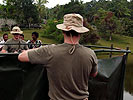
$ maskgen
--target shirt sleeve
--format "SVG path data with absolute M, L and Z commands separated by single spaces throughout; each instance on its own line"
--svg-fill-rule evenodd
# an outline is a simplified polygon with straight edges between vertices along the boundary
M 0 48 L 1 48 L 5 45 L 1 45 L 2 44 L 5 42 L 1 41 L 0 44 Z
M 98 60 L 94 52 L 93 51 L 92 61 L 93 61 L 92 65 L 92 69 L 90 74 L 96 74 L 94 73 L 98 72 Z
M 9 45 L 5 45 L 3 46 L 3 50 L 9 51 L 8 50 Z M 7 42 L 4 43 L 7 44 L 8 44 L 8 40 Z
M 47 47 L 43 47 L 45 46 L 41 47 L 36 49 L 34 49 L 30 51 L 28 51 L 28 55 L 29 61 L 33 64 L 47 64 L 52 58 L 51 50 Z
M 25 45 L 24 49 L 26 50 L 30 49 L 28 47 L 28 45 Z

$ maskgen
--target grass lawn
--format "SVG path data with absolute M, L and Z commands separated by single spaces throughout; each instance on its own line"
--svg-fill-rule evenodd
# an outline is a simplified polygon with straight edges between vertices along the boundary
M 101 40 L 97 43 L 100 45 L 105 46 L 111 46 L 112 43 L 114 47 L 123 48 L 121 49 L 126 49 L 126 47 L 130 47 L 129 48 L 133 54 L 133 37 L 123 36 L 117 35 L 113 35 L 113 37 L 112 41 L 107 41 L 103 39 L 99 39 Z
M 26 30 L 23 30 L 23 33 L 25 37 L 24 36 L 25 41 L 33 39 L 32 38 L 31 34 L 32 36 L 32 32 L 36 31 L 37 32 L 39 33 L 39 38 L 38 39 L 42 41 L 44 43 L 49 44 L 56 43 L 56 41 L 52 39 L 45 38 L 41 36 L 43 34 L 44 30 L 42 29 L 30 29 Z M 12 34 L 11 36 L 10 32 L 0 32 L 0 37 L 3 35 L 1 34 L 8 33 L 10 39 L 11 37 L 12 39 Z

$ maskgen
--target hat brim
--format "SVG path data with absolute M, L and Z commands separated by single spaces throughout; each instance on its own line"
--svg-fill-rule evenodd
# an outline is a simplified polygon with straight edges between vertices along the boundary
M 9 33 L 14 34 L 23 34 L 23 31 L 17 32 L 12 31 Z
M 57 28 L 62 30 L 67 31 L 73 30 L 79 33 L 84 33 L 89 31 L 89 29 L 85 27 L 81 27 L 69 26 L 69 28 L 65 28 L 67 27 L 63 24 L 59 24 L 55 26 L 57 27 Z

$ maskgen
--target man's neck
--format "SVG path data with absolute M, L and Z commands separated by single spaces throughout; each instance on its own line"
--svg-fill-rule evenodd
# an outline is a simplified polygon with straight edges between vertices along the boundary
M 13 40 L 19 40 L 14 38 L 13 38 Z
M 33 39 L 32 41 L 33 43 L 37 41 L 37 39 L 35 40 Z
M 80 35 L 78 36 L 67 36 L 66 34 L 62 34 L 64 35 L 64 43 L 73 44 L 79 44 Z
M 69 37 L 65 38 L 64 39 L 64 43 L 73 44 L 79 44 L 79 42 L 78 38 L 74 38 Z
M 5 43 L 7 40 L 4 40 Z

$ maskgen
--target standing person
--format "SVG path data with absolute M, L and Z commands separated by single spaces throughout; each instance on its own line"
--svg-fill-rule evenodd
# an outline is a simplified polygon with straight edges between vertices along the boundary
M 20 34 L 20 39 L 24 40 L 24 34 Z
M 32 40 L 28 40 L 27 42 L 29 45 L 28 44 L 29 49 L 37 48 L 41 46 L 41 44 L 42 44 L 40 40 L 38 40 L 39 34 L 37 32 L 33 32 L 32 35 Z
M 0 43 L 0 44 L 4 44 L 8 39 L 8 34 L 6 33 L 4 34 L 3 35 L 3 39 Z M 4 45 L 0 45 L 0 51 L 1 51 Z
M 63 44 L 55 45 L 42 46 L 42 47 L 34 49 L 35 50 L 29 50 L 25 51 L 20 54 L 19 53 L 18 59 L 23 62 L 30 62 L 33 64 L 42 64 L 47 70 L 47 74 L 49 82 L 49 96 L 51 100 L 88 100 L 89 95 L 88 88 L 88 81 L 90 76 L 95 77 L 97 74 L 97 58 L 93 50 L 90 49 L 79 44 L 80 36 L 81 34 L 89 31 L 89 29 L 85 28 L 83 25 L 83 18 L 81 15 L 77 14 L 66 14 L 64 17 L 64 23 L 62 24 L 57 25 L 57 28 L 62 30 L 63 32 L 64 38 L 64 42 Z
M 26 44 L 25 46 L 26 42 L 20 39 L 20 34 L 21 34 L 24 32 L 22 31 L 21 30 L 18 26 L 14 26 L 16 27 L 13 27 L 12 31 L 10 32 L 13 36 L 14 37 L 6 41 L 5 45 L 6 44 L 5 46 L 4 44 L 4 48 L 3 46 L 1 53 L 8 53 L 6 52 L 11 53 L 15 53 L 19 52 L 23 50 L 27 50 L 28 48 L 28 47 Z M 25 45 L 18 45 L 20 44 L 24 44 Z M 12 45 L 7 45 L 7 44 L 11 44 Z

